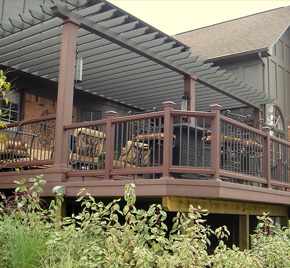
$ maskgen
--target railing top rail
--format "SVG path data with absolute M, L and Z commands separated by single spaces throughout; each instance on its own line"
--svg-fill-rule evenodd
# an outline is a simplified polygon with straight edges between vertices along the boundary
M 73 123 L 75 124 L 65 125 L 64 128 L 66 130 L 78 128 L 88 128 L 94 126 L 98 126 L 105 125 L 107 120 L 106 119 L 102 119 L 102 120 L 91 121 L 87 122 Z
M 287 141 L 276 137 L 274 136 L 270 136 L 270 139 L 277 142 L 287 146 L 290 147 L 290 142 Z
M 56 119 L 56 114 L 52 114 L 54 115 L 51 115 L 35 118 L 21 121 L 13 123 L 7 124 L 6 127 L 1 127 L 0 130 L 3 129 L 9 128 L 12 127 L 17 127 L 23 125 L 25 125 L 33 123 L 38 123 L 43 121 L 47 121 L 51 120 Z
M 261 136 L 266 137 L 266 134 L 260 130 L 254 128 L 243 123 L 241 123 L 225 116 L 221 115 L 221 121 L 228 123 L 235 126 L 251 132 Z
M 215 116 L 216 115 L 210 112 L 191 111 L 172 110 L 171 113 L 171 115 L 176 116 L 194 117 L 209 118 L 214 118 Z
M 114 123 L 128 122 L 137 120 L 152 119 L 164 116 L 164 111 L 160 111 L 158 112 L 153 112 L 141 114 L 125 116 L 116 118 L 113 118 L 112 121 Z

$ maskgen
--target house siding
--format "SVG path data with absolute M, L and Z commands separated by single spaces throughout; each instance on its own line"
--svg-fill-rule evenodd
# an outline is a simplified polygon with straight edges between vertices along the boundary
M 284 116 L 285 131 L 287 135 L 288 123 L 290 120 L 290 107 L 289 103 L 290 99 L 290 40 L 290 29 L 288 28 L 285 32 L 273 46 L 271 49 L 272 55 L 268 57 L 266 66 L 268 79 L 267 90 L 271 96 L 275 98 L 274 104 L 279 107 Z
M 290 31 L 289 27 L 273 46 L 270 50 L 271 56 L 261 58 L 258 54 L 255 54 L 242 57 L 228 58 L 215 62 L 222 69 L 229 72 L 265 93 L 269 94 L 271 97 L 275 98 L 274 104 L 280 109 L 284 117 L 285 136 L 290 136 L 288 133 L 288 127 L 290 120 L 290 107 L 289 103 L 290 99 Z M 270 104 L 266 105 L 264 113 L 268 110 Z

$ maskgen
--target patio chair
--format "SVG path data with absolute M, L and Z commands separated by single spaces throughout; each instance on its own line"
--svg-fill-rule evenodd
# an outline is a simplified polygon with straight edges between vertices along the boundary
M 19 128 L 16 128 L 12 130 L 6 130 L 2 131 L 2 134 L 6 136 L 4 140 L 0 142 L 0 157 L 3 163 L 11 162 L 15 162 L 19 161 L 16 159 L 21 159 L 21 161 L 30 160 L 31 160 L 31 150 L 34 139 L 36 135 L 31 133 L 27 133 L 19 130 Z
M 251 115 L 242 115 L 233 113 L 229 110 L 227 110 L 224 115 L 225 116 L 241 123 L 247 124 L 246 123 L 251 119 Z
M 163 118 L 157 119 L 159 118 L 151 118 L 153 119 L 137 120 L 132 122 L 132 137 L 134 141 L 143 143 L 146 142 L 150 143 L 151 148 L 153 144 L 159 144 L 159 143 L 163 146 L 164 135 L 163 130 L 163 123 L 164 119 Z M 150 110 L 139 112 L 134 112 L 129 111 L 127 115 L 134 115 L 148 113 L 153 112 L 157 112 L 157 110 L 155 106 L 152 110 Z M 176 135 L 173 135 L 173 147 L 175 144 Z
M 86 167 L 86 168 L 91 165 L 98 164 L 99 160 L 99 156 L 101 155 L 106 137 L 105 133 L 93 129 L 87 128 L 79 128 L 74 131 L 74 135 L 72 135 L 71 140 L 71 151 L 69 159 L 70 164 L 79 166 Z
M 133 135 L 134 140 L 142 140 L 143 137 L 146 137 L 147 134 L 147 140 L 149 136 L 152 136 L 151 139 L 153 138 L 152 134 L 153 135 L 157 138 L 162 134 L 160 128 L 160 124 L 162 124 L 162 122 L 160 123 L 158 119 L 147 119 L 143 120 L 137 120 L 132 122 L 132 130 L 134 137 Z M 135 115 L 142 114 L 146 113 L 157 112 L 157 110 L 155 106 L 152 110 L 150 110 L 139 112 L 134 112 L 130 111 L 129 110 L 128 115 Z
M 148 165 L 148 163 L 150 152 L 148 144 L 134 141 L 127 141 L 126 145 L 122 149 L 121 155 L 120 156 L 118 160 L 114 160 L 113 167 L 116 168 L 122 168 L 143 167 Z

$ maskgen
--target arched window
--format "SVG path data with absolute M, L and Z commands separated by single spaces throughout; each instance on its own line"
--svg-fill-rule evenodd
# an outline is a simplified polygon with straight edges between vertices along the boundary
M 282 114 L 277 106 L 273 105 L 271 105 L 268 110 L 267 115 L 267 124 L 273 128 L 273 131 L 271 131 L 271 135 L 276 136 L 280 138 L 284 138 L 285 136 L 285 127 L 283 118 Z

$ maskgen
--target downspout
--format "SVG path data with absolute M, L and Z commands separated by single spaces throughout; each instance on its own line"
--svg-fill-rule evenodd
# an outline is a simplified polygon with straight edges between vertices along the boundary
M 265 92 L 265 64 L 263 60 L 262 54 L 260 51 L 258 54 L 258 58 L 259 58 L 262 64 L 262 88 L 264 94 Z M 262 111 L 262 116 L 265 121 L 265 110 L 266 108 L 264 103 L 261 108 L 263 112 Z

